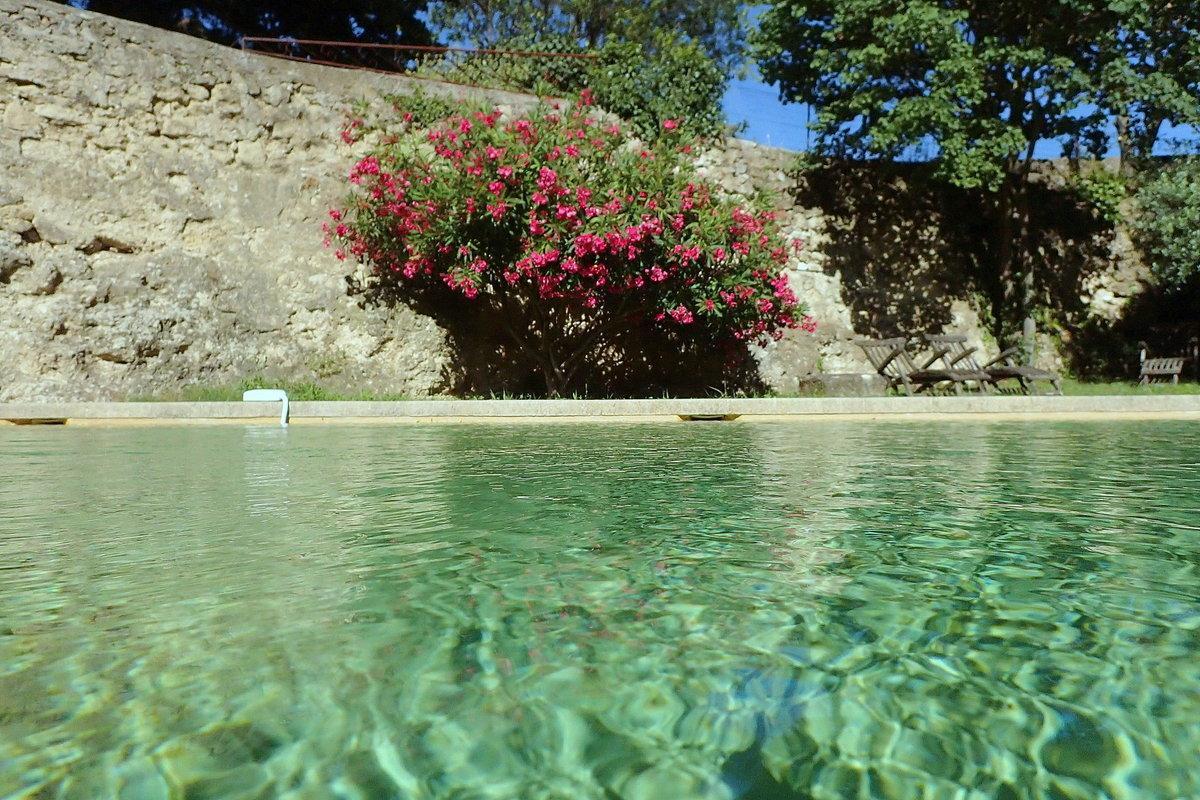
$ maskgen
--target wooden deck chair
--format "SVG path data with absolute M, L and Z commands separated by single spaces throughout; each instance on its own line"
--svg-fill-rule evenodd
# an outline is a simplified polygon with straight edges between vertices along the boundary
M 924 338 L 940 355 L 944 366 L 949 369 L 959 369 L 984 373 L 989 384 L 999 390 L 1003 381 L 1014 380 L 1022 395 L 1036 393 L 1037 381 L 1050 383 L 1053 388 L 1052 394 L 1062 395 L 1061 375 L 1031 366 L 1018 365 L 1015 360 L 1021 348 L 1010 348 L 985 364 L 980 365 L 975 356 L 978 348 L 967 344 L 967 336 L 960 334 L 925 334 Z
M 963 386 L 972 381 L 983 383 L 988 379 L 983 373 L 952 369 L 932 369 L 932 365 L 941 355 L 937 352 L 921 366 L 916 365 L 907 349 L 907 339 L 900 338 L 859 340 L 854 343 L 862 349 L 879 374 L 888 381 L 888 389 L 902 389 L 908 397 L 943 385 L 951 387 L 956 394 L 961 393 Z

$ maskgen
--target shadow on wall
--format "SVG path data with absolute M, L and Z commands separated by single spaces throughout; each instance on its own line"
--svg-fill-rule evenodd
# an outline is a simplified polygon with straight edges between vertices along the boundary
M 975 292 L 975 249 L 968 246 L 972 233 L 963 225 L 946 224 L 963 206 L 967 194 L 939 184 L 932 188 L 927 169 L 914 165 L 830 163 L 805 175 L 797 189 L 799 204 L 820 207 L 825 213 L 830 244 L 826 248 L 826 271 L 842 273 L 843 300 L 850 309 L 857 332 L 877 336 L 910 335 L 937 330 L 950 321 L 951 302 Z
M 765 390 L 755 361 L 744 342 L 719 346 L 669 335 L 649 327 L 633 331 L 617 345 L 594 352 L 584 365 L 581 378 L 565 394 L 593 398 L 760 394 Z M 482 303 L 468 303 L 446 290 L 432 289 L 416 297 L 406 290 L 402 299 L 392 284 L 347 275 L 348 293 L 365 307 L 391 307 L 401 302 L 434 320 L 447 334 L 451 360 L 442 390 L 457 396 L 546 396 L 546 382 L 539 369 L 528 362 L 505 331 L 498 310 Z
M 1200 337 L 1200 280 L 1194 280 L 1180 289 L 1149 285 L 1128 303 L 1121 318 L 1113 322 L 1095 319 L 1089 320 L 1073 332 L 1069 352 L 1080 358 L 1070 364 L 1072 372 L 1083 377 L 1136 379 L 1139 373 L 1139 343 L 1146 342 L 1148 357 L 1191 356 L 1194 338 Z M 1185 366 L 1184 379 L 1200 380 L 1200 365 L 1192 362 Z
M 851 310 L 857 331 L 874 336 L 909 335 L 940 330 L 952 321 L 951 306 L 955 300 L 970 299 L 994 337 L 1004 333 L 993 320 L 992 304 L 1002 292 L 998 274 L 993 268 L 993 216 L 985 194 L 956 188 L 934 178 L 930 164 L 831 163 L 805 174 L 796 191 L 799 204 L 820 207 L 826 215 L 829 237 L 826 270 L 842 275 L 843 300 Z M 1113 268 L 1113 227 L 1067 190 L 1037 183 L 1031 189 L 1031 245 L 1039 302 L 1048 312 L 1040 324 L 1061 333 L 1082 328 L 1088 317 L 1085 288 L 1098 273 Z M 1071 364 L 1089 361 L 1084 338 L 1063 336 Z

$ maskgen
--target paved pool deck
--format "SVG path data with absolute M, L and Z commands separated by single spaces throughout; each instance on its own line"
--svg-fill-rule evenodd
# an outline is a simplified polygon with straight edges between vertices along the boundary
M 290 406 L 291 424 L 382 423 L 591 422 L 674 421 L 697 416 L 735 418 L 738 422 L 776 420 L 808 421 L 849 420 L 876 421 L 1178 419 L 1200 419 L 1200 395 L 1116 396 L 975 396 L 935 397 L 574 400 L 293 401 Z M 210 402 L 74 402 L 66 403 L 0 403 L 0 422 L 23 424 L 113 425 L 126 424 L 238 424 L 278 422 L 278 403 Z

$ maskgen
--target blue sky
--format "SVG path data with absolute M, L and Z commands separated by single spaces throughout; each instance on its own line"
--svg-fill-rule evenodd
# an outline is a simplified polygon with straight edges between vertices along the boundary
M 756 75 L 732 81 L 724 97 L 723 106 L 728 120 L 733 124 L 745 122 L 748 126 L 742 136 L 762 144 L 794 150 L 806 150 L 809 140 L 807 125 L 811 108 L 806 104 L 785 104 L 780 101 L 777 88 L 763 83 Z
M 746 130 L 739 136 L 765 145 L 800 151 L 808 149 L 810 138 L 807 126 L 813 109 L 806 104 L 785 104 L 779 98 L 777 87 L 765 84 L 751 67 L 749 77 L 732 80 L 723 100 L 726 117 L 731 124 L 746 123 Z M 1185 151 L 1194 152 L 1200 144 L 1200 132 L 1185 126 L 1167 127 L 1163 130 L 1156 152 L 1163 155 Z M 1038 158 L 1057 158 L 1063 156 L 1060 143 L 1043 141 L 1039 144 L 1036 153 Z M 1109 155 L 1115 155 L 1115 148 Z

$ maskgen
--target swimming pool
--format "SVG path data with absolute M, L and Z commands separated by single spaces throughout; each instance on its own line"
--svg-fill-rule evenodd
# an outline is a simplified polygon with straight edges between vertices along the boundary
M 1200 795 L 1200 426 L 1188 422 L 956 423 L 795 423 L 669 424 L 0 429 L 0 797 L 241 798 L 1170 798 Z

